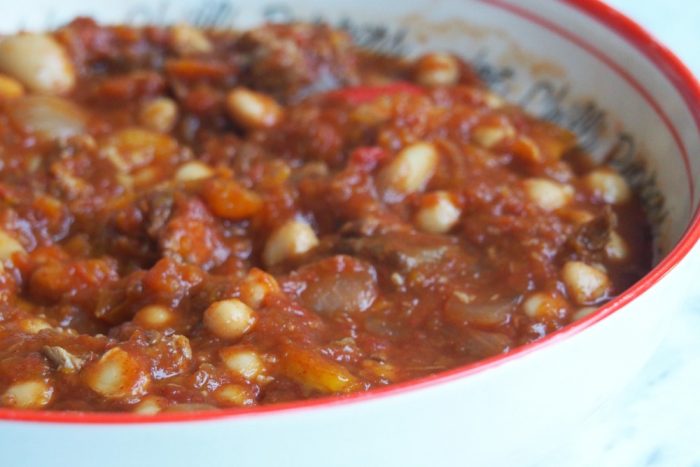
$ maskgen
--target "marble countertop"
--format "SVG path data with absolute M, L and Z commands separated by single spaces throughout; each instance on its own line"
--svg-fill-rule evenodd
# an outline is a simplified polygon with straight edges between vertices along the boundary
M 684 291 L 688 296 L 685 306 L 674 313 L 669 311 L 670 325 L 665 339 L 641 373 L 616 397 L 598 410 L 593 416 L 583 423 L 574 439 L 560 440 L 556 449 L 536 467 L 640 467 L 644 466 L 667 467 L 700 467 L 700 290 L 694 292 Z M 700 77 L 700 2 L 692 0 L 608 0 L 609 3 L 640 23 L 670 48 Z M 693 255 L 700 256 L 700 246 L 696 246 Z

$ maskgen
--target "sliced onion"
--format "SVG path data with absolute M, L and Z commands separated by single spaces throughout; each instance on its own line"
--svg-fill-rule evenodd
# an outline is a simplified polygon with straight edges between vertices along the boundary
M 472 325 L 488 327 L 499 326 L 508 322 L 515 307 L 516 301 L 511 299 L 501 299 L 484 302 L 476 302 L 469 299 L 468 295 L 460 293 L 454 293 L 447 301 L 445 307 L 445 316 L 447 320 L 455 324 L 466 325 Z
M 8 110 L 10 116 L 15 123 L 21 126 L 27 131 L 33 133 L 42 138 L 49 139 L 62 139 L 84 133 L 87 121 L 87 117 L 82 109 L 68 100 L 58 97 L 37 95 L 33 95 L 16 100 Z
M 304 268 L 303 274 L 309 277 L 308 285 L 301 296 L 303 304 L 318 314 L 328 316 L 340 313 L 352 313 L 365 311 L 374 303 L 378 294 L 376 279 L 376 273 L 371 265 L 353 258 L 342 256 L 338 256 L 320 261 Z

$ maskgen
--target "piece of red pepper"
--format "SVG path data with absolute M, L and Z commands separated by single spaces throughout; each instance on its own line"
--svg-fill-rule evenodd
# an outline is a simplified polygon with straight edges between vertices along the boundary
M 342 100 L 352 104 L 360 104 L 372 101 L 382 96 L 400 94 L 425 95 L 424 89 L 420 87 L 407 82 L 398 82 L 387 85 L 373 86 L 359 86 L 347 87 L 326 93 L 326 98 Z
M 386 151 L 382 148 L 378 146 L 365 146 L 361 147 L 355 148 L 350 155 L 349 162 L 350 164 L 359 168 L 365 172 L 371 172 L 387 155 Z

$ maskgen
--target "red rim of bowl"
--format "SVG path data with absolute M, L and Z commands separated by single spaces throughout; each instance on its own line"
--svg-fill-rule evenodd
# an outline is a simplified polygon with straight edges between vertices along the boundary
M 15 410 L 0 408 L 0 421 L 35 422 L 70 424 L 141 424 L 179 422 L 197 422 L 279 414 L 288 412 L 330 407 L 379 399 L 445 383 L 491 369 L 577 334 L 609 316 L 645 292 L 666 275 L 689 253 L 700 238 L 700 210 L 696 210 L 680 241 L 662 261 L 630 288 L 592 314 L 537 341 L 517 348 L 510 352 L 423 378 L 400 383 L 366 392 L 285 403 L 246 409 L 230 409 L 150 415 L 110 412 L 65 412 Z M 593 19 L 624 38 L 630 45 L 643 54 L 657 67 L 683 97 L 693 116 L 700 133 L 700 83 L 677 57 L 637 23 L 603 2 L 596 0 L 558 0 Z

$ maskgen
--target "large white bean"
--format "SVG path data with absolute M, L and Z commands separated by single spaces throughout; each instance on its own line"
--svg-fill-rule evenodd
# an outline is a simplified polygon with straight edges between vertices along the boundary
M 164 133 L 170 132 L 173 128 L 178 118 L 178 107 L 174 100 L 166 97 L 159 97 L 143 104 L 139 113 L 139 119 L 140 123 L 149 129 Z
M 434 174 L 438 164 L 439 156 L 438 152 L 433 144 L 425 142 L 419 142 L 402 149 L 388 165 L 382 169 L 378 175 L 378 185 L 390 198 L 399 197 L 423 190 Z
M 85 367 L 82 373 L 85 382 L 92 390 L 105 397 L 114 399 L 131 398 L 144 395 L 150 378 L 136 359 L 126 351 L 119 347 L 114 347 L 105 353 L 97 362 Z
M 588 189 L 592 192 L 594 196 L 602 200 L 607 203 L 615 205 L 622 204 L 628 201 L 632 197 L 632 192 L 626 181 L 622 176 L 610 169 L 606 168 L 600 168 L 593 171 L 586 175 L 583 180 Z
M 26 87 L 35 92 L 49 94 L 63 94 L 73 89 L 76 81 L 75 70 L 64 49 L 57 41 L 47 34 L 21 34 L 6 37 L 0 41 L 0 70 L 12 76 L 22 82 Z
M 300 220 L 290 220 L 273 232 L 267 241 L 263 253 L 263 259 L 266 265 L 271 266 L 279 263 L 287 259 L 304 254 L 318 245 L 319 241 L 314 231 L 310 225 Z
M 607 274 L 595 267 L 579 261 L 569 261 L 564 266 L 562 270 L 562 278 L 567 290 L 576 303 L 581 305 L 585 305 L 594 303 L 605 296 L 609 291 L 611 284 Z
M 175 173 L 175 180 L 181 182 L 187 182 L 206 179 L 214 175 L 214 170 L 208 165 L 199 161 L 189 161 L 180 166 Z
M 523 310 L 530 318 L 537 319 L 542 319 L 547 318 L 554 319 L 561 318 L 565 313 L 568 307 L 567 302 L 557 293 L 536 292 L 525 299 L 522 305 Z
M 263 374 L 265 370 L 265 365 L 260 355 L 254 350 L 246 348 L 231 347 L 227 347 L 220 350 L 219 354 L 227 369 L 233 373 L 242 377 L 248 380 L 254 380 L 259 376 Z
M 44 407 L 50 403 L 53 393 L 53 387 L 41 380 L 30 380 L 12 384 L 0 397 L 0 404 L 9 407 L 27 409 L 36 409 Z
M 254 405 L 256 401 L 252 393 L 245 386 L 234 384 L 229 384 L 221 386 L 217 389 L 214 395 L 218 402 L 223 405 L 235 407 L 248 406 Z
M 415 220 L 418 227 L 425 232 L 434 233 L 447 233 L 458 222 L 461 215 L 461 210 L 454 200 L 454 197 L 447 192 L 439 191 L 426 195 L 421 207 L 416 214 Z
M 212 44 L 202 31 L 186 23 L 183 23 L 172 26 L 170 30 L 173 48 L 181 55 L 204 54 L 211 52 L 214 49 Z
M 523 181 L 524 185 L 525 191 L 529 198 L 542 209 L 546 211 L 552 211 L 560 208 L 568 204 L 573 199 L 574 191 L 571 186 L 558 183 L 548 179 L 540 178 L 533 178 Z
M 452 55 L 444 53 L 431 53 L 423 56 L 415 63 L 414 68 L 415 79 L 419 84 L 430 87 L 444 86 L 448 86 L 456 84 L 460 78 L 459 62 Z
M 252 268 L 240 283 L 239 287 L 241 300 L 251 307 L 256 308 L 261 306 L 268 294 L 279 292 L 279 285 L 274 277 L 267 273 L 257 268 Z
M 610 260 L 617 261 L 622 261 L 626 259 L 629 255 L 629 249 L 625 240 L 615 231 L 611 231 L 608 241 L 605 246 L 605 251 L 607 256 Z
M 237 87 L 229 92 L 226 98 L 226 108 L 232 120 L 247 129 L 257 129 L 271 127 L 278 123 L 282 116 L 283 112 L 282 107 L 273 99 L 270 96 L 241 87 Z

